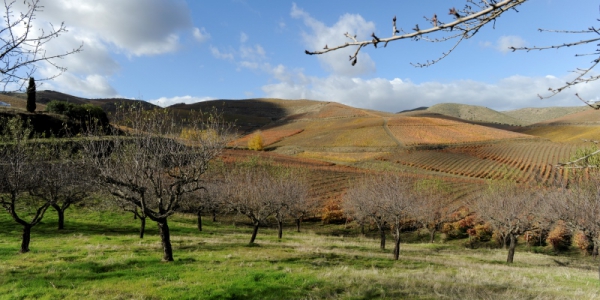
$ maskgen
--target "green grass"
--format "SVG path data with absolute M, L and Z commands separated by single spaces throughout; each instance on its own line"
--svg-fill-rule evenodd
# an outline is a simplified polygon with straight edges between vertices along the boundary
M 402 244 L 400 261 L 391 261 L 391 238 L 386 251 L 379 251 L 375 231 L 363 238 L 353 229 L 344 230 L 341 225 L 306 224 L 304 232 L 296 234 L 290 224 L 280 242 L 274 229 L 260 228 L 256 246 L 248 246 L 251 228 L 243 224 L 244 219 L 236 219 L 236 227 L 230 220 L 222 222 L 205 222 L 203 232 L 196 231 L 194 216 L 175 215 L 170 222 L 175 261 L 171 263 L 160 262 L 162 254 L 155 224 L 148 222 L 146 239 L 137 238 L 138 223 L 128 214 L 79 210 L 67 211 L 65 231 L 57 231 L 55 213 L 49 210 L 45 221 L 33 229 L 30 254 L 17 254 L 20 243 L 20 228 L 4 213 L 0 214 L 0 299 L 82 299 L 300 299 L 313 298 L 372 299 L 505 298 L 516 299 L 545 298 L 600 298 L 600 282 L 597 277 L 597 261 L 574 254 L 559 256 L 533 253 L 519 247 L 513 265 L 505 265 L 506 251 L 493 249 L 465 249 L 462 241 L 431 244 L 424 243 Z M 334 236 L 326 232 L 345 233 Z

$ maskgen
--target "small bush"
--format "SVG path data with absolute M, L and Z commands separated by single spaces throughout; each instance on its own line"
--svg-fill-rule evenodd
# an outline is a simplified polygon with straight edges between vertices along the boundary
M 552 246 L 554 251 L 563 251 L 568 249 L 571 244 L 571 239 L 572 235 L 563 222 L 559 222 L 549 233 L 547 239 L 547 243 Z
M 260 131 L 258 131 L 252 136 L 248 142 L 248 148 L 251 150 L 260 151 L 264 149 L 264 143 L 262 135 Z
M 577 248 L 581 250 L 583 254 L 587 255 L 592 254 L 593 246 L 593 244 L 589 237 L 584 234 L 583 232 L 579 231 L 574 235 L 573 240 L 573 242 Z

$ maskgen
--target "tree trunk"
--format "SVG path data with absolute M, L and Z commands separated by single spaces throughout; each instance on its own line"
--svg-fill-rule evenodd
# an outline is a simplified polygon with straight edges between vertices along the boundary
M 430 230 L 430 243 L 434 243 L 436 230 L 435 229 L 435 228 L 431 229 Z
M 213 211 L 212 214 L 212 222 L 216 222 L 216 211 Z
M 278 239 L 282 239 L 283 225 L 283 221 L 278 220 L 277 223 L 278 221 Z
M 201 213 L 199 210 L 197 213 L 197 227 L 199 231 L 202 231 L 202 218 Z
M 385 250 L 385 243 L 386 241 L 385 230 L 382 228 L 379 229 L 380 235 L 380 248 L 381 250 Z
M 395 240 L 393 253 L 394 259 L 395 260 L 399 260 L 400 248 L 400 241 L 401 243 L 400 234 L 400 230 L 398 229 L 394 230 L 396 231 L 394 235 Z
M 361 233 L 364 237 L 365 233 L 365 227 L 364 223 L 361 223 L 360 226 L 361 229 Z
M 259 228 L 259 223 L 257 222 L 255 223 L 254 223 L 252 236 L 251 237 L 250 244 L 253 244 L 256 238 L 257 233 Z
M 509 246 L 507 259 L 507 263 L 513 263 L 514 256 L 517 240 L 516 242 L 516 238 L 514 234 L 510 233 L 508 236 L 510 240 L 510 244 Z
M 297 218 L 296 221 L 297 232 L 300 232 L 301 219 L 299 218 Z
M 163 248 L 163 261 L 165 261 L 169 262 L 174 260 L 173 257 L 173 253 L 171 244 L 170 239 L 170 234 L 168 225 L 167 220 L 166 218 L 162 219 L 159 219 L 157 222 L 161 239 L 161 243 Z
M 31 236 L 31 230 L 32 226 L 30 225 L 23 225 L 22 243 L 21 246 L 20 253 L 26 253 L 30 251 L 29 247 Z
M 144 238 L 145 230 L 146 221 L 146 217 L 140 217 L 140 223 L 141 221 L 140 228 L 140 236 L 139 234 L 140 239 L 142 239 Z
M 56 210 L 58 217 L 58 229 L 60 230 L 64 229 L 64 210 L 61 209 L 59 205 L 55 204 L 53 204 L 52 207 Z

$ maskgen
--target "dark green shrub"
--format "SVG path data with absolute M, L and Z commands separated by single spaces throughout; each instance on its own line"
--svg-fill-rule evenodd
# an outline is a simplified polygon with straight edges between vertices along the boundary
M 70 120 L 86 123 L 93 123 L 97 122 L 103 126 L 108 125 L 109 121 L 107 115 L 101 107 L 90 104 L 86 104 L 80 105 L 67 102 L 63 101 L 59 101 L 53 100 L 47 104 L 46 111 L 55 113 L 67 116 Z

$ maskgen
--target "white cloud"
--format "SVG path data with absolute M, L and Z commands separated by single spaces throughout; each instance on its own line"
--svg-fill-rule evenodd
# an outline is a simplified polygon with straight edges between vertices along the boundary
M 49 55 L 63 53 L 83 45 L 83 51 L 56 61 L 57 65 L 67 68 L 67 72 L 46 85 L 61 91 L 91 97 L 116 96 L 116 90 L 111 86 L 109 78 L 120 70 L 120 65 L 110 54 L 117 53 L 134 56 L 157 55 L 175 51 L 179 48 L 180 34 L 191 34 L 198 40 L 206 40 L 210 35 L 202 28 L 193 27 L 189 10 L 184 0 L 105 0 L 101 1 L 91 0 L 53 0 L 42 3 L 43 7 L 33 23 L 34 32 L 43 27 L 47 33 L 49 24 L 65 24 L 69 32 L 60 35 L 55 41 L 42 45 Z M 40 64 L 37 78 L 56 74 L 56 68 L 47 63 Z M 14 11 L 22 11 L 25 7 L 22 1 L 15 1 Z
M 186 104 L 190 104 L 204 101 L 213 100 L 216 98 L 208 97 L 195 97 L 187 95 L 185 96 L 179 96 L 168 98 L 166 97 L 162 97 L 158 99 L 152 100 L 147 101 L 147 102 L 163 107 L 167 107 L 176 104 L 184 103 Z
M 70 73 L 65 73 L 52 81 L 46 82 L 42 85 L 43 89 L 66 91 L 72 93 L 85 97 L 94 98 L 109 98 L 118 97 L 118 93 L 111 85 L 107 76 L 95 74 L 84 76 L 80 76 Z
M 240 46 L 240 54 L 241 58 L 246 59 L 255 60 L 253 61 L 262 60 L 266 58 L 266 53 L 263 47 L 257 44 L 252 47 L 244 46 Z
M 340 17 L 337 23 L 330 27 L 312 17 L 294 3 L 291 12 L 292 17 L 298 19 L 302 19 L 304 23 L 312 32 L 302 34 L 304 43 L 308 50 L 315 50 L 324 48 L 326 45 L 330 46 L 341 45 L 349 41 L 343 34 L 347 32 L 353 35 L 357 35 L 357 39 L 361 40 L 370 39 L 370 34 L 376 31 L 374 23 L 365 21 L 362 16 L 355 14 L 346 14 Z M 367 53 L 362 50 L 358 57 L 359 64 L 352 66 L 348 60 L 349 55 L 353 55 L 356 49 L 352 47 L 342 49 L 317 56 L 324 68 L 338 75 L 355 76 L 363 74 L 371 73 L 375 71 L 375 64 Z
M 211 36 L 205 29 L 204 27 L 200 28 L 195 27 L 193 30 L 193 35 L 196 40 L 201 43 L 207 41 Z
M 241 32 L 240 35 L 240 43 L 244 43 L 248 41 L 249 38 L 247 34 L 243 32 Z
M 489 41 L 481 42 L 479 43 L 481 47 L 488 48 L 493 48 L 499 52 L 506 53 L 512 51 L 509 47 L 513 47 L 517 48 L 526 46 L 527 42 L 519 36 L 502 36 L 494 43 Z
M 44 2 L 43 17 L 55 23 L 64 21 L 67 26 L 95 33 L 102 41 L 113 45 L 128 54 L 139 56 L 144 55 L 155 55 L 175 51 L 178 47 L 179 33 L 191 29 L 192 25 L 190 13 L 186 3 L 181 0 L 166 1 L 162 0 L 105 0 L 101 1 L 93 0 L 55 0 Z
M 508 47 L 514 47 L 516 48 L 523 47 L 527 44 L 525 40 L 518 36 L 502 36 L 498 39 L 497 44 L 497 50 L 503 53 L 508 53 L 506 52 L 513 51 Z
M 528 77 L 516 75 L 501 80 L 493 84 L 469 80 L 459 80 L 446 83 L 434 82 L 414 83 L 407 79 L 396 78 L 391 80 L 382 78 L 363 79 L 334 75 L 324 78 L 305 76 L 301 70 L 290 71 L 280 66 L 271 69 L 273 75 L 280 82 L 263 86 L 262 90 L 268 97 L 290 99 L 308 99 L 339 102 L 351 106 L 393 112 L 424 106 L 430 106 L 440 103 L 458 103 L 484 106 L 498 110 L 507 110 L 527 107 L 576 106 L 581 104 L 574 95 L 577 92 L 584 97 L 593 97 L 600 94 L 600 84 L 579 85 L 565 91 L 558 95 L 548 99 L 540 100 L 538 94 L 546 94 L 549 87 L 559 87 L 566 80 L 553 77 Z
M 233 60 L 234 58 L 233 54 L 232 53 L 222 52 L 217 48 L 211 45 L 210 48 L 212 55 L 216 58 L 226 60 Z

